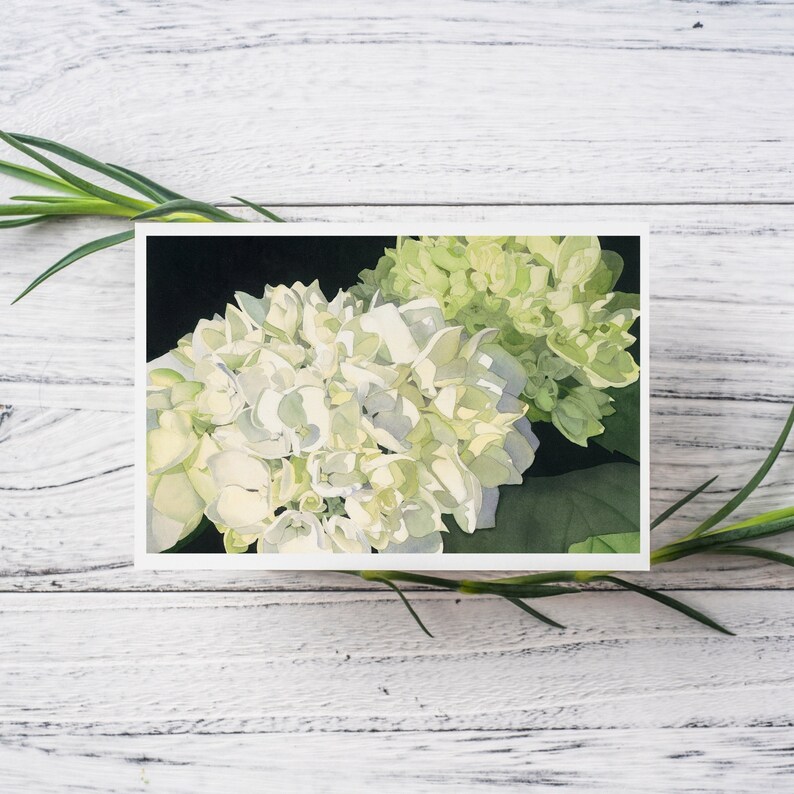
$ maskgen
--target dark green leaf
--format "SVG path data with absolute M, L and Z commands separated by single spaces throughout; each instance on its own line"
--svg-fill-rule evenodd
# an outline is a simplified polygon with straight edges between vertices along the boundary
M 48 220 L 50 216 L 44 215 L 38 215 L 29 217 L 9 220 L 0 221 L 0 229 L 9 228 L 16 228 Z
M 159 553 L 177 553 L 186 546 L 201 536 L 209 528 L 215 526 L 204 515 L 196 528 L 186 536 L 180 540 L 173 546 L 165 550 Z
M 123 173 L 137 180 L 151 190 L 157 202 L 186 198 L 184 196 L 171 190 L 148 178 L 128 168 L 113 164 L 106 164 L 111 168 Z
M 145 209 L 149 206 L 147 203 L 110 191 L 87 181 L 65 169 L 53 161 L 23 143 L 10 134 L 0 131 L 0 138 L 14 148 L 49 168 L 53 172 L 70 184 L 84 192 L 106 201 L 128 207 L 139 211 Z
M 568 549 L 569 553 L 585 554 L 592 553 L 631 553 L 635 554 L 640 552 L 640 532 L 635 532 L 607 534 L 593 536 L 581 542 L 572 544 Z
M 527 477 L 522 485 L 502 486 L 496 517 L 496 527 L 480 529 L 469 536 L 449 521 L 450 532 L 444 535 L 444 551 L 450 553 L 565 553 L 572 544 L 598 534 L 639 532 L 640 506 L 640 467 L 627 463 L 610 463 L 553 477 Z
M 23 134 L 11 134 L 18 141 L 45 150 L 111 178 L 158 203 L 165 200 L 165 196 L 161 195 L 159 191 L 153 190 L 151 186 L 126 170 L 104 163 L 77 150 L 51 140 Z
M 717 553 L 740 556 L 748 556 L 760 558 L 794 567 L 794 556 L 773 550 L 753 546 L 733 545 L 716 548 L 713 551 Z
M 514 598 L 505 596 L 505 599 L 533 617 L 542 622 L 553 627 L 564 629 L 567 627 L 553 620 L 542 613 L 534 609 L 518 598 Z
M 670 544 L 652 553 L 652 563 L 658 563 L 667 562 L 697 553 L 714 550 L 721 546 L 733 544 L 737 542 L 774 536 L 794 529 L 794 514 L 766 522 L 748 524 L 716 531 L 686 540 Z
M 673 609 L 711 628 L 728 635 L 735 636 L 731 631 L 692 607 L 663 593 L 649 589 L 611 575 L 595 576 L 595 580 L 610 582 L 647 597 Z
M 728 502 L 711 516 L 703 522 L 694 530 L 693 534 L 701 534 L 713 527 L 733 512 L 757 487 L 771 468 L 783 447 L 794 424 L 794 407 L 793 407 L 781 433 L 769 454 L 756 473 L 740 491 Z
M 284 220 L 270 211 L 260 205 L 242 198 L 234 196 L 232 198 L 240 202 L 275 222 L 284 222 Z
M 221 209 L 207 203 L 185 199 L 176 199 L 164 203 L 159 206 L 140 213 L 132 218 L 137 221 L 162 217 L 175 213 L 190 213 L 199 215 L 213 221 L 244 222 Z
M 433 636 L 427 628 L 411 605 L 407 598 L 399 587 L 394 583 L 385 578 L 373 577 L 372 580 L 381 582 L 396 592 L 406 607 L 413 618 L 419 626 L 431 639 Z
M 134 229 L 95 240 L 79 247 L 61 259 L 41 274 L 21 293 L 11 303 L 15 303 L 53 275 L 76 261 L 97 251 L 117 245 L 134 237 Z
M 699 486 L 690 492 L 677 502 L 661 513 L 651 524 L 651 529 L 654 529 L 678 511 L 682 507 L 697 496 L 707 488 L 717 479 L 719 475 L 715 476 Z
M 605 430 L 601 435 L 593 437 L 594 441 L 604 448 L 611 452 L 619 452 L 636 461 L 640 461 L 640 381 L 638 380 L 622 389 L 610 388 L 605 390 L 608 395 L 613 398 L 612 406 L 615 410 L 614 414 L 605 417 L 601 420 Z
M 68 200 L 44 203 L 38 202 L 0 205 L 0 216 L 15 216 L 44 214 L 49 215 L 95 215 L 121 217 L 129 218 L 131 214 L 129 209 L 104 201 L 89 198 L 81 199 L 76 198 L 72 200 Z
M 57 191 L 69 193 L 84 197 L 89 195 L 71 185 L 67 182 L 59 178 L 38 170 L 6 161 L 0 160 L 0 172 L 24 181 L 53 189 Z

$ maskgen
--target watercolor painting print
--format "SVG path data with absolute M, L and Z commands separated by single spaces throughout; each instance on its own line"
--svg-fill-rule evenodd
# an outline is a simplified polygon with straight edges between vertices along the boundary
M 640 227 L 521 229 L 441 229 L 405 234 L 374 225 L 284 224 L 242 228 L 233 223 L 190 227 L 137 225 L 137 361 L 139 507 L 136 563 L 148 567 L 369 569 L 644 569 L 648 568 L 647 287 L 647 233 Z

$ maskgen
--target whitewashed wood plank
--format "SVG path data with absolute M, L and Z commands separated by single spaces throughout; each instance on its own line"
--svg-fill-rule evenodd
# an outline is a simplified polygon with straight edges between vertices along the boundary
M 0 541 L 0 590 L 259 589 L 263 590 L 361 587 L 361 582 L 330 574 L 241 572 L 163 572 L 135 571 L 132 567 L 133 531 L 133 431 L 131 414 L 102 411 L 29 408 L 10 408 L 0 424 L 0 519 L 6 540 Z M 719 482 L 653 535 L 655 546 L 682 535 L 726 501 L 758 468 L 778 433 L 787 412 L 785 405 L 765 404 L 750 411 L 746 403 L 656 399 L 652 432 L 652 515 L 656 515 L 713 473 L 721 473 Z M 792 588 L 794 580 L 789 569 L 757 560 L 711 556 L 686 559 L 660 568 L 642 579 L 652 586 L 679 588 L 717 587 Z M 791 442 L 764 483 L 736 514 L 738 519 L 791 504 L 794 487 L 794 454 Z M 786 536 L 765 542 L 768 547 L 791 551 L 791 539 Z
M 4 743 L 23 735 L 78 736 L 142 734 L 456 730 L 625 729 L 762 726 L 790 727 L 794 664 L 794 594 L 783 592 L 687 593 L 690 603 L 726 621 L 739 636 L 722 636 L 636 594 L 599 593 L 549 600 L 542 607 L 570 627 L 565 632 L 531 621 L 511 605 L 491 598 L 460 603 L 451 597 L 417 594 L 413 603 L 437 637 L 433 641 L 420 632 L 394 594 L 104 594 L 0 595 L 0 625 L 4 642 L 0 671 L 0 734 Z
M 398 0 L 378 9 L 338 2 L 319 9 L 313 0 L 225 4 L 196 0 L 187 19 L 182 8 L 108 4 L 97 0 L 52 3 L 33 20 L 27 2 L 10 0 L 0 32 L 0 51 L 10 54 L 1 67 L 0 110 L 7 127 L 58 138 L 112 162 L 123 162 L 200 198 L 221 198 L 233 192 L 272 203 L 305 203 L 764 201 L 791 200 L 794 141 L 791 134 L 794 17 L 790 4 L 613 2 L 533 3 Z
M 264 790 L 327 792 L 377 791 L 382 792 L 488 791 L 492 790 L 550 792 L 563 788 L 591 792 L 642 791 L 651 794 L 673 794 L 677 792 L 746 792 L 787 790 L 792 774 L 791 745 L 794 734 L 791 728 L 744 727 L 726 728 L 500 731 L 376 731 L 364 733 L 301 733 L 85 736 L 17 736 L 0 745 L 0 774 L 8 791 L 53 793 L 97 791 L 131 794 L 143 791 L 192 794 L 198 791 L 260 792 Z
M 421 224 L 431 219 L 456 221 L 553 222 L 569 212 L 598 221 L 645 220 L 652 223 L 651 378 L 654 395 L 741 399 L 752 403 L 790 401 L 794 395 L 791 336 L 794 331 L 794 272 L 790 265 L 794 236 L 794 221 L 789 207 L 744 207 L 498 207 L 424 207 L 284 208 L 286 217 L 297 220 L 366 220 Z M 130 245 L 76 264 L 0 315 L 0 341 L 3 359 L 0 374 L 0 401 L 12 404 L 130 410 L 132 405 L 133 267 Z M 0 240 L 0 304 L 10 301 L 35 275 L 73 247 L 120 226 L 88 220 L 6 232 Z

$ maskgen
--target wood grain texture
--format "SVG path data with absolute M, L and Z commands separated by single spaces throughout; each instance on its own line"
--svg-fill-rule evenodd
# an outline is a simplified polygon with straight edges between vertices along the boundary
M 786 791 L 792 788 L 792 579 L 790 571 L 738 558 L 683 560 L 641 579 L 673 590 L 738 631 L 739 638 L 723 638 L 633 594 L 606 592 L 552 599 L 543 607 L 570 629 L 548 630 L 502 601 L 414 593 L 411 598 L 438 638 L 431 642 L 418 631 L 394 595 L 333 574 L 144 573 L 131 570 L 132 256 L 128 246 L 77 264 L 0 317 L 0 441 L 0 786 L 4 792 L 401 791 L 538 790 L 680 792 Z M 398 0 L 382 5 L 291 0 L 175 3 L 6 0 L 0 12 L 0 127 L 53 137 L 105 159 L 131 166 L 199 199 L 226 200 L 233 193 L 271 205 L 292 220 L 553 222 L 566 213 L 607 221 L 650 221 L 652 229 L 652 500 L 655 513 L 718 470 L 717 486 L 670 524 L 669 534 L 718 504 L 758 466 L 794 398 L 794 214 L 794 16 L 791 2 L 601 2 Z M 5 305 L 32 277 L 76 245 L 120 227 L 100 220 L 7 231 L 0 238 L 0 304 Z M 792 503 L 794 458 L 790 444 L 773 473 L 737 516 Z M 19 192 L 19 185 L 0 178 L 3 195 Z
M 756 791 L 758 782 L 785 791 L 792 771 L 790 711 L 794 659 L 792 593 L 690 593 L 700 609 L 732 615 L 739 638 L 722 638 L 648 602 L 627 611 L 624 596 L 595 593 L 578 602 L 561 598 L 547 608 L 571 626 L 566 633 L 524 622 L 511 606 L 488 598 L 463 604 L 429 595 L 413 599 L 438 636 L 431 643 L 417 630 L 393 594 L 260 595 L 252 594 L 7 595 L 0 597 L 0 628 L 7 644 L 1 671 L 0 774 L 12 791 L 263 790 L 359 791 L 370 785 L 384 791 L 417 791 L 566 786 L 578 791 Z
M 792 772 L 791 745 L 794 734 L 790 728 L 692 728 L 678 729 L 598 729 L 520 731 L 378 731 L 374 732 L 283 734 L 276 733 L 95 736 L 23 736 L 0 746 L 0 774 L 12 790 L 52 793 L 83 792 L 92 787 L 124 794 L 152 791 L 185 794 L 206 791 L 262 792 L 276 784 L 286 791 L 338 792 L 365 791 L 391 792 L 454 791 L 534 791 L 641 792 L 664 794 L 671 792 L 743 792 L 787 790 Z
M 791 201 L 794 50 L 791 3 L 636 2 L 571 3 L 406 0 L 363 9 L 356 4 L 285 0 L 263 3 L 196 0 L 187 19 L 179 4 L 80 2 L 42 3 L 6 0 L 0 43 L 4 58 L 0 98 L 4 126 L 55 136 L 113 162 L 123 162 L 196 197 L 219 199 L 232 193 L 271 203 L 541 203 Z
M 601 593 L 549 599 L 542 608 L 568 626 L 566 632 L 526 620 L 512 605 L 489 597 L 464 602 L 432 594 L 416 594 L 412 601 L 436 636 L 431 642 L 415 625 L 394 593 L 224 594 L 5 594 L 0 597 L 0 627 L 7 642 L 0 674 L 3 708 L 0 729 L 4 739 L 22 735 L 91 735 L 363 731 L 596 729 L 758 726 L 791 727 L 791 693 L 794 681 L 794 593 L 692 592 L 686 596 L 691 604 L 727 622 L 739 636 L 723 636 L 640 596 L 619 594 Z

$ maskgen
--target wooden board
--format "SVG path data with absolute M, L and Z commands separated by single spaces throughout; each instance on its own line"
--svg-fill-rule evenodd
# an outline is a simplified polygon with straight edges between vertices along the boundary
M 633 594 L 607 592 L 553 599 L 543 608 L 570 627 L 564 634 L 536 624 L 505 602 L 412 593 L 436 640 L 421 635 L 393 594 L 333 574 L 148 573 L 132 571 L 132 259 L 129 245 L 77 264 L 14 307 L 0 310 L 0 608 L 0 778 L 4 791 L 407 791 L 570 788 L 582 791 L 784 791 L 792 787 L 792 577 L 789 569 L 736 558 L 685 559 L 640 579 L 675 592 L 735 628 L 738 638 L 723 638 Z M 45 135 L 139 170 L 197 198 L 228 202 L 232 193 L 263 202 L 291 220 L 544 221 L 572 214 L 597 220 L 649 221 L 652 229 L 652 501 L 654 514 L 713 473 L 722 472 L 714 488 L 658 533 L 660 543 L 724 501 L 759 466 L 794 399 L 794 179 L 794 15 L 791 3 L 699 2 L 395 1 L 367 6 L 311 0 L 169 4 L 5 0 L 0 28 L 1 128 Z M 32 277 L 80 243 L 118 229 L 119 224 L 89 219 L 0 233 L 0 304 L 6 305 Z M 791 503 L 794 492 L 792 445 L 739 517 Z M 21 188 L 0 178 L 4 196 Z M 792 550 L 786 537 L 769 546 Z

